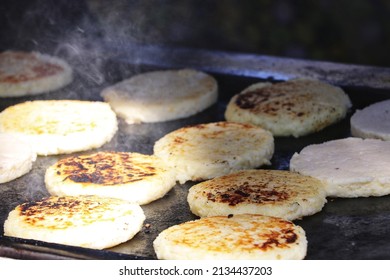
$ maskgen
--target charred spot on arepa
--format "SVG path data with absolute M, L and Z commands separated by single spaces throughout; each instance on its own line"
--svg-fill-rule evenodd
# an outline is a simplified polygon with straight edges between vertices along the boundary
M 56 168 L 61 170 L 60 174 L 65 178 L 62 180 L 70 180 L 77 183 L 91 183 L 99 185 L 107 185 L 122 184 L 134 182 L 141 180 L 145 178 L 155 176 L 158 169 L 145 155 L 144 161 L 141 161 L 137 158 L 140 154 L 136 154 L 121 152 L 100 152 L 95 154 L 71 157 L 60 160 L 56 165 Z
M 96 201 L 93 197 L 83 196 L 82 198 L 74 197 L 59 197 L 53 196 L 51 197 L 46 197 L 36 201 L 28 202 L 22 204 L 17 207 L 21 217 L 23 217 L 25 222 L 31 225 L 38 226 L 45 224 L 45 226 L 52 228 L 64 228 L 72 225 L 73 223 L 69 221 L 65 221 L 64 217 L 71 218 L 76 215 L 86 223 L 90 223 L 89 216 L 92 213 L 96 214 L 108 207 L 101 201 Z M 47 225 L 46 222 L 51 223 L 51 227 Z M 82 217 L 79 217 L 81 213 Z M 54 223 L 50 222 L 54 221 Z
M 176 136 L 173 141 L 174 141 L 174 144 L 181 144 L 187 141 L 188 140 L 180 136 Z
M 256 248 L 258 246 L 260 250 L 269 250 L 276 247 L 283 248 L 285 248 L 289 246 L 289 244 L 292 244 L 296 242 L 298 238 L 297 234 L 292 227 L 290 228 L 284 228 L 279 231 L 272 231 L 269 233 L 264 235 L 266 241 L 260 244 L 256 244 Z
M 299 84 L 289 81 L 282 83 L 278 83 L 272 86 L 264 87 L 246 91 L 237 95 L 235 102 L 238 107 L 245 110 L 249 110 L 255 113 L 262 113 L 274 116 L 277 116 L 279 111 L 284 110 L 288 115 L 293 115 L 297 117 L 301 117 L 308 113 L 300 111 L 296 111 L 295 109 L 301 102 L 310 101 L 310 95 L 306 93 L 294 94 L 292 96 L 291 91 L 298 91 L 303 89 L 306 83 Z
M 252 109 L 256 108 L 259 104 L 265 103 L 269 101 L 271 96 L 274 98 L 277 97 L 281 97 L 285 95 L 286 94 L 280 93 L 276 93 L 268 88 L 269 87 L 265 87 L 244 92 L 238 95 L 236 100 L 235 101 L 236 105 L 242 109 Z
M 287 200 L 290 196 L 289 192 L 283 190 L 273 189 L 266 185 L 268 184 L 251 184 L 248 182 L 244 182 L 244 183 L 219 190 L 219 188 L 217 187 L 208 192 L 205 191 L 208 200 L 215 202 L 226 203 L 230 206 L 234 206 L 243 202 L 250 203 L 271 203 L 279 201 Z
M 287 171 L 277 170 L 252 169 L 239 171 L 199 183 L 190 188 L 187 197 L 191 212 L 200 217 L 207 217 L 221 215 L 249 213 L 266 215 L 279 217 L 288 220 L 298 219 L 304 216 L 310 215 L 320 211 L 326 202 L 326 196 L 323 184 L 318 180 L 311 177 Z

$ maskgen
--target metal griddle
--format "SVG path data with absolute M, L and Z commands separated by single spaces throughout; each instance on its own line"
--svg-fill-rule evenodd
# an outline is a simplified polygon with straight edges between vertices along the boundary
M 290 157 L 307 145 L 350 136 L 349 118 L 354 111 L 373 103 L 390 98 L 390 69 L 375 67 L 289 59 L 254 55 L 189 49 L 175 49 L 159 46 L 139 46 L 133 47 L 136 51 L 130 53 L 123 49 L 108 46 L 105 50 L 105 58 L 102 68 L 104 75 L 104 82 L 98 83 L 87 79 L 76 69 L 74 82 L 61 90 L 33 97 L 0 99 L 0 110 L 14 104 L 28 100 L 43 99 L 69 99 L 102 100 L 99 94 L 103 88 L 137 73 L 161 69 L 174 69 L 188 67 L 208 72 L 217 79 L 219 86 L 219 99 L 217 104 L 194 116 L 179 120 L 159 123 L 128 125 L 119 119 L 119 130 L 112 140 L 101 148 L 84 152 L 80 154 L 111 150 L 137 152 L 152 155 L 154 142 L 167 133 L 186 125 L 224 120 L 224 113 L 227 103 L 232 96 L 251 84 L 263 80 L 275 82 L 299 77 L 312 77 L 321 79 L 343 87 L 350 97 L 354 106 L 344 120 L 319 132 L 301 138 L 283 137 L 275 137 L 275 151 L 271 165 L 262 168 L 288 170 Z M 18 204 L 40 198 L 48 195 L 44 185 L 44 175 L 46 168 L 67 155 L 38 157 L 31 172 L 11 182 L 0 185 L 0 256 L 25 259 L 156 259 L 152 244 L 158 233 L 170 226 L 198 218 L 189 211 L 186 200 L 188 189 L 195 183 L 191 182 L 176 185 L 167 195 L 160 199 L 142 207 L 146 216 L 145 227 L 130 241 L 106 250 L 95 250 L 3 236 L 3 224 L 9 212 Z M 294 221 L 306 231 L 309 244 L 306 259 L 390 259 L 390 196 L 346 199 L 336 198 L 328 198 L 328 202 L 320 213 Z

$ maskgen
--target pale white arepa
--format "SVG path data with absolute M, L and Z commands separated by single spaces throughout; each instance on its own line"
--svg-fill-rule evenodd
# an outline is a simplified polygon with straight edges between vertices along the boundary
M 95 249 L 101 249 L 111 247 L 132 239 L 142 228 L 145 217 L 143 210 L 139 205 L 118 199 L 97 197 L 96 196 L 60 197 L 54 196 L 35 201 L 23 203 L 10 212 L 4 226 L 4 235 L 22 238 Z
M 243 169 L 256 168 L 260 166 L 269 164 L 274 152 L 274 140 L 271 133 L 259 127 L 253 125 L 228 122 L 213 122 L 215 123 L 200 124 L 184 127 L 167 134 L 154 143 L 154 154 L 159 157 L 167 164 L 176 170 L 177 176 L 177 180 L 181 183 L 191 180 L 194 181 L 209 179 Z
M 298 219 L 319 212 L 323 207 L 326 202 L 326 193 L 323 185 L 320 180 L 293 172 L 277 170 L 245 170 L 239 171 L 196 184 L 190 188 L 187 199 L 191 211 L 196 215 L 202 217 L 247 213 L 254 214 L 259 214 L 278 217 L 289 220 Z
M 17 104 L 7 108 L 0 113 L 0 132 L 13 133 L 20 137 L 31 144 L 35 152 L 39 155 L 46 155 L 63 154 L 86 150 L 100 147 L 104 144 L 112 139 L 118 128 L 116 116 L 110 107 L 108 103 L 95 101 L 67 100 L 36 100 Z
M 307 146 L 299 153 L 295 153 L 291 159 L 290 164 L 290 170 L 319 179 L 324 185 L 328 196 L 339 197 L 358 197 L 381 196 L 390 194 L 390 142 L 374 139 L 365 139 L 350 137 Z
M 73 73 L 72 69 L 66 61 L 58 57 L 48 55 L 35 52 L 14 51 L 10 50 L 0 53 L 0 97 L 16 97 L 28 95 L 35 95 L 59 89 L 70 83 L 73 79 Z
M 390 140 L 390 99 L 384 101 L 378 102 L 370 105 L 366 107 L 361 110 L 357 110 L 352 116 L 350 120 L 351 128 L 351 132 L 352 136 L 364 138 L 373 138 L 385 140 Z
M 203 72 L 191 69 L 183 69 L 179 70 L 164 70 L 142 73 L 120 82 L 103 90 L 101 94 L 105 101 L 109 103 L 118 116 L 124 119 L 128 124 L 148 122 L 158 122 L 178 119 L 187 117 L 195 114 L 207 108 L 217 101 L 218 93 L 218 88 L 217 81 L 211 76 Z
M 240 215 L 218 216 L 208 217 L 195 220 L 172 226 L 162 231 L 153 242 L 154 249 L 158 259 L 181 260 L 227 260 L 231 259 L 250 260 L 260 259 L 265 260 L 302 259 L 306 256 L 307 246 L 307 241 L 305 233 L 303 229 L 289 221 L 274 217 L 252 214 L 238 214 Z
M 33 163 L 36 159 L 37 155 L 36 154 L 29 143 L 18 137 L 12 134 L 0 133 L 0 183 L 8 182 L 17 178 L 29 172 L 32 168 Z
M 348 110 L 351 106 L 351 102 L 347 94 L 340 88 L 318 80 L 310 79 L 295 79 L 284 82 L 274 83 L 258 83 L 251 85 L 238 94 L 232 97 L 225 111 L 225 117 L 227 121 L 231 121 L 254 124 L 264 128 L 272 132 L 274 136 L 291 136 L 298 137 L 319 131 L 328 126 L 344 118 Z

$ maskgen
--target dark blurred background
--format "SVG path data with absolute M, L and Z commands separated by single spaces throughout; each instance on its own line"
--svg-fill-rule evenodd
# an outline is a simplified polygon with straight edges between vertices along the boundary
M 33 49 L 51 53 L 59 46 L 65 44 L 76 47 L 82 45 L 92 49 L 101 41 L 124 46 L 133 43 L 170 45 L 262 54 L 269 55 L 381 66 L 390 66 L 390 0 L 385 0 L 324 0 L 310 1 L 298 0 L 294 1 L 282 0 L 223 0 L 219 1 L 203 0 L 173 0 L 147 1 L 135 0 L 131 1 L 121 0 L 114 1 L 92 0 L 75 1 L 67 0 L 34 0 L 26 1 L 2 0 L 0 24 L 1 28 L 1 50 L 12 48 Z

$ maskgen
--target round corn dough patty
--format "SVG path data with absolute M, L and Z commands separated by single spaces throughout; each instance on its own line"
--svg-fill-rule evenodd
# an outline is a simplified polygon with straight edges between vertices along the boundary
M 33 163 L 36 159 L 36 154 L 33 150 L 30 144 L 16 136 L 11 134 L 0 133 L 0 183 L 3 183 L 11 181 L 29 172 L 32 168 Z
M 366 107 L 361 110 L 357 110 L 352 116 L 350 120 L 351 128 L 351 132 L 352 136 L 364 138 L 372 138 L 386 140 L 390 140 L 390 98 L 389 100 L 383 101 L 370 105 Z
M 307 241 L 304 230 L 299 226 L 295 225 L 291 222 L 279 218 L 253 214 L 238 214 L 240 215 L 220 216 L 209 217 L 187 222 L 167 228 L 159 234 L 153 243 L 154 249 L 158 259 L 183 260 L 203 260 L 207 259 L 214 260 L 227 260 L 231 259 L 252 260 L 258 259 L 269 260 L 294 259 L 305 259 L 307 248 Z
M 323 207 L 326 202 L 326 195 L 324 187 L 320 181 L 314 178 L 287 171 L 273 170 L 243 170 L 196 184 L 190 188 L 187 199 L 191 210 L 195 215 L 202 217 L 247 213 L 252 214 L 259 214 L 278 217 L 289 220 L 298 219 L 319 212 Z
M 217 101 L 218 93 L 218 86 L 216 80 L 211 76 L 203 72 L 190 69 L 182 69 L 180 70 L 166 70 L 149 72 L 136 75 L 119 83 L 104 89 L 101 94 L 105 101 L 109 103 L 118 116 L 122 118 L 129 124 L 151 122 L 158 122 L 178 119 L 187 117 L 195 114 L 207 108 Z
M 226 121 L 230 121 L 255 124 L 272 132 L 274 136 L 291 136 L 298 137 L 319 131 L 328 126 L 344 118 L 348 110 L 351 106 L 351 101 L 341 88 L 317 80 L 301 79 L 287 81 L 273 84 L 269 83 L 257 83 L 250 86 L 232 98 L 228 104 L 225 114 Z
M 274 152 L 274 140 L 271 133 L 261 128 L 252 125 L 229 122 L 217 122 L 213 123 L 201 124 L 184 127 L 169 133 L 158 140 L 154 146 L 154 154 L 162 159 L 170 166 L 176 170 L 177 180 L 181 183 L 191 180 L 196 181 L 209 179 L 227 174 L 237 170 L 255 168 L 264 165 L 269 164 Z
M 300 153 L 295 153 L 291 159 L 290 164 L 290 170 L 296 172 L 319 179 L 324 184 L 327 196 L 338 197 L 358 197 L 381 196 L 390 194 L 390 142 L 374 139 L 365 139 L 350 137 L 349 138 L 334 140 L 318 144 L 310 145 L 302 149 Z
M 53 196 L 36 201 L 23 203 L 10 212 L 4 226 L 4 235 L 21 238 L 82 247 L 96 249 L 100 249 L 109 248 L 132 239 L 142 228 L 145 217 L 143 210 L 139 205 L 130 203 L 119 199 L 105 198 L 93 196 L 66 197 L 57 197 Z
M 166 167 L 160 159 L 152 155 L 145 155 L 137 153 L 115 152 L 101 152 L 93 154 L 69 157 L 58 161 L 47 169 L 45 176 L 45 181 L 46 187 L 50 194 L 59 196 L 68 195 L 76 196 L 81 195 L 95 195 L 123 199 L 135 203 L 143 205 L 151 202 L 162 197 L 175 186 L 176 182 L 175 174 L 173 170 Z
M 65 86 L 73 80 L 73 71 L 66 61 L 57 57 L 47 55 L 36 52 L 32 52 L 14 51 L 10 50 L 0 53 L 0 97 L 16 97 L 28 95 L 34 95 L 56 90 Z
M 47 155 L 64 154 L 87 150 L 100 147 L 111 140 L 118 128 L 116 116 L 110 107 L 108 103 L 102 102 L 71 100 L 39 100 L 35 101 L 29 101 L 11 106 L 7 108 L 0 113 L 0 132 L 13 133 L 30 143 L 38 155 Z

